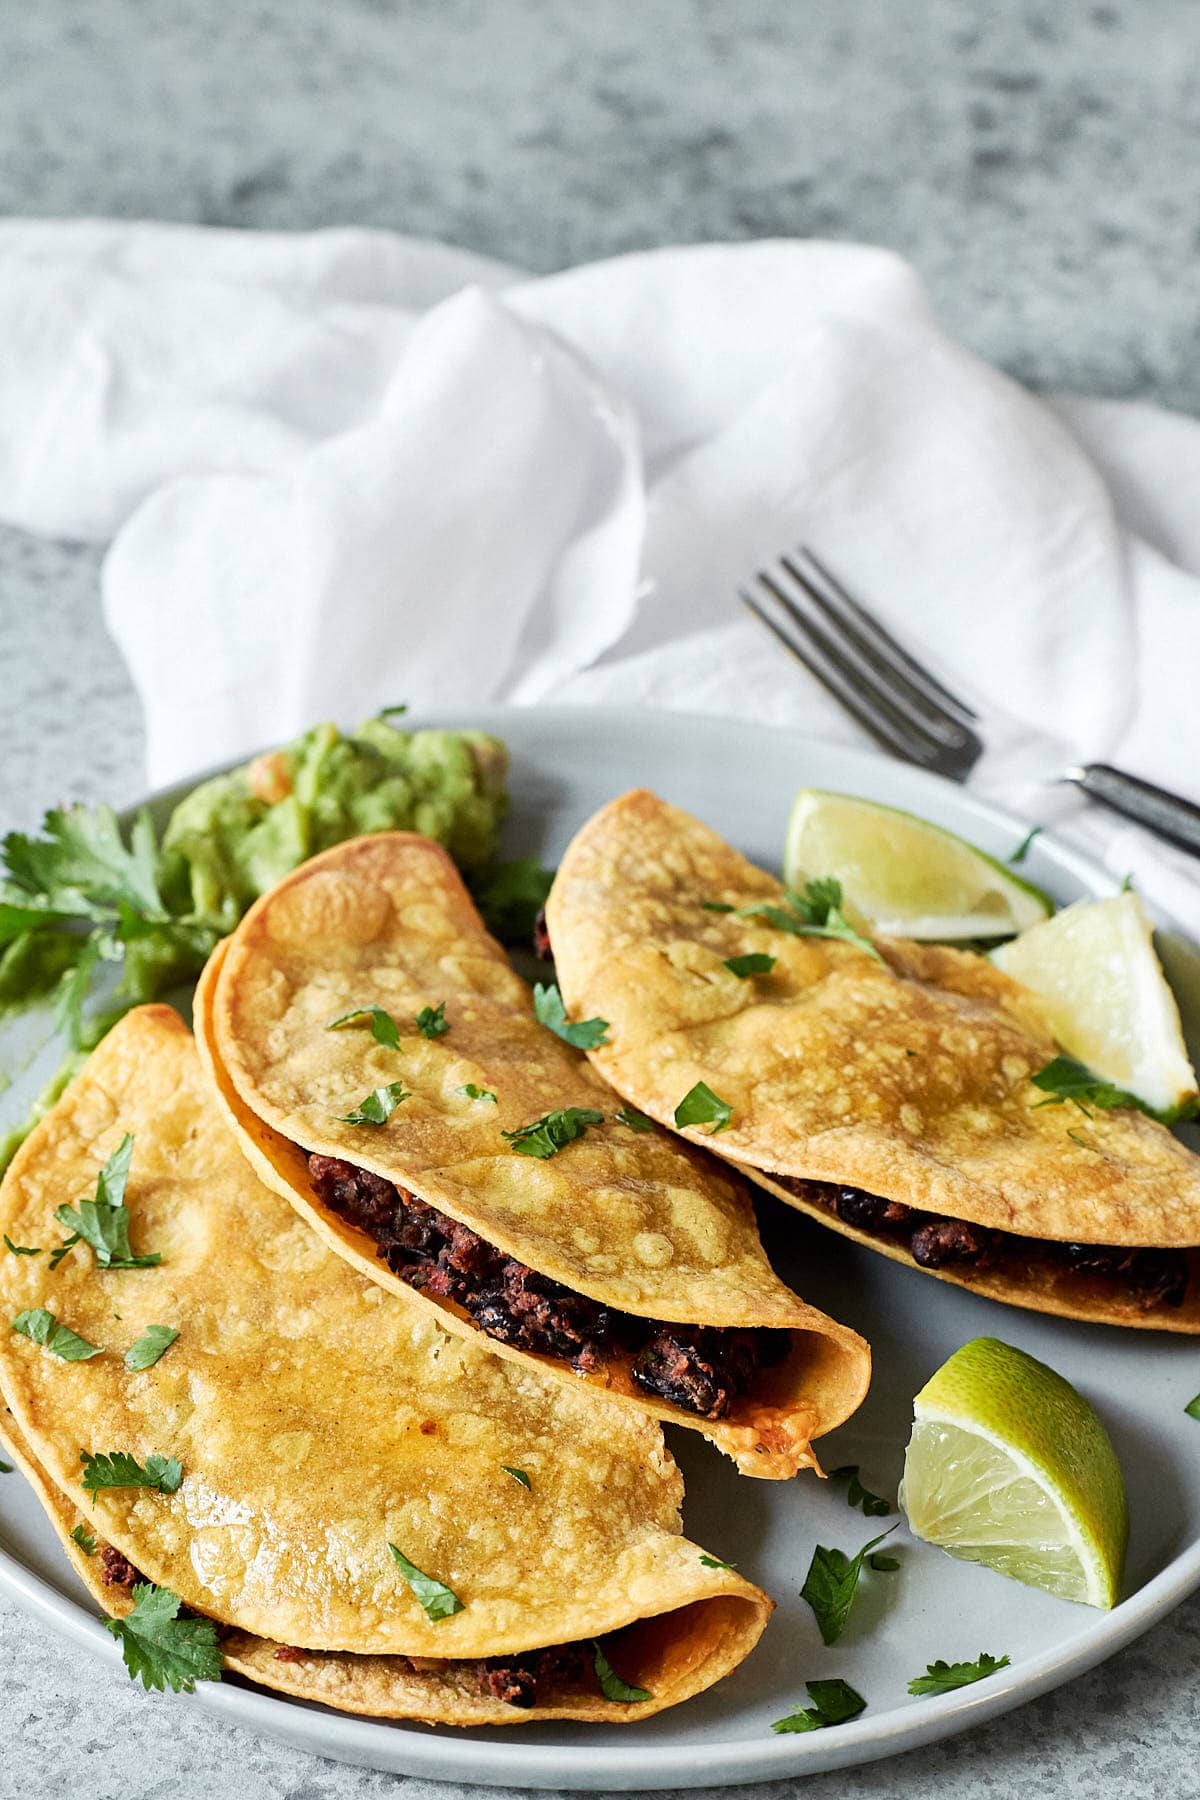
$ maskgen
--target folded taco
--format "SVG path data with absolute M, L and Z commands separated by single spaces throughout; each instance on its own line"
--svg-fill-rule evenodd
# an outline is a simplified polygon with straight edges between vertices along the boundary
M 0 1337 L 3 1430 L 94 1595 L 128 1630 L 126 1662 L 167 1680 L 218 1674 L 221 1661 L 268 1686 L 353 1711 L 455 1724 L 511 1723 L 540 1718 L 634 1720 L 698 1693 L 740 1662 L 758 1639 L 772 1606 L 764 1594 L 680 1536 L 681 1480 L 654 1421 L 494 1357 L 358 1275 L 252 1174 L 210 1093 L 185 1026 L 168 1008 L 144 1007 L 117 1025 L 20 1153 L 0 1189 L 0 1229 L 26 1253 L 0 1256 L 0 1300 L 14 1326 Z M 74 1246 L 56 1259 L 61 1224 Z
M 285 1196 L 353 1266 L 396 1293 L 414 1295 L 452 1330 L 483 1339 L 497 1352 L 648 1414 L 699 1428 L 748 1474 L 782 1479 L 815 1462 L 810 1442 L 852 1413 L 867 1387 L 870 1354 L 860 1337 L 797 1298 L 770 1270 L 745 1185 L 618 1102 L 578 1050 L 535 1012 L 533 996 L 484 927 L 448 855 L 428 838 L 388 833 L 339 846 L 303 866 L 260 900 L 209 963 L 196 994 L 196 1030 L 203 1057 L 245 1151 L 263 1180 Z
M 626 1100 L 736 1166 L 785 1201 L 862 1244 L 996 1299 L 1085 1320 L 1200 1332 L 1196 1245 L 1200 1245 L 1200 1161 L 1162 1125 L 1129 1107 L 1087 1111 L 1055 1102 L 1031 1080 L 1059 1054 L 1035 996 L 977 954 L 896 939 L 867 944 L 811 934 L 776 880 L 746 860 L 704 824 L 642 790 L 612 801 L 585 825 L 565 854 L 547 905 L 548 930 L 565 1005 L 578 1017 L 597 1012 L 610 1022 L 607 1043 L 590 1051 L 595 1066 Z M 702 1085 L 709 1101 L 684 1103 Z

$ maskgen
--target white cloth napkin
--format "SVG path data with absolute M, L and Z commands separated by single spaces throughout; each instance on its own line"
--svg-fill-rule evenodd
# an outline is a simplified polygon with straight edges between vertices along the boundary
M 1196 865 L 1046 781 L 1071 762 L 1107 759 L 1200 798 L 1200 730 L 1192 692 L 1200 656 L 1200 423 L 1144 405 L 1034 397 L 943 334 L 912 269 L 881 249 L 814 241 L 702 246 L 633 255 L 536 280 L 454 249 L 366 230 L 254 235 L 150 223 L 0 222 L 0 516 L 36 532 L 112 541 L 104 569 L 104 609 L 146 707 L 149 779 L 160 784 L 332 716 L 349 723 L 387 702 L 462 708 L 486 699 L 638 702 L 785 722 L 851 742 L 863 734 L 733 601 L 734 587 L 762 560 L 803 538 L 987 716 L 989 749 L 972 782 L 1038 818 L 1061 817 L 1077 839 L 1200 929 Z

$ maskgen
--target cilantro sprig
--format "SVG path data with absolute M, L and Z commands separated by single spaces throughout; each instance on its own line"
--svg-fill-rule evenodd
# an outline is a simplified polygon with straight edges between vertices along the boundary
M 739 917 L 763 917 L 770 926 L 795 936 L 814 936 L 841 940 L 855 946 L 880 962 L 884 960 L 873 943 L 854 929 L 844 913 L 842 887 L 837 879 L 829 877 L 807 881 L 802 892 L 785 889 L 784 904 L 760 903 L 739 910 Z
M 71 1531 L 70 1538 L 84 1554 L 90 1557 L 96 1553 L 97 1547 L 97 1539 L 87 1531 L 82 1523 L 78 1523 Z
M 1131 1107 L 1155 1118 L 1154 1110 L 1136 1096 L 1099 1077 L 1078 1060 L 1068 1055 L 1059 1054 L 1031 1077 L 1032 1084 L 1049 1097 L 1034 1104 L 1036 1108 L 1070 1102 L 1087 1117 L 1091 1117 L 1091 1108 L 1104 1111 L 1120 1107 Z
M 813 1610 L 824 1643 L 831 1646 L 841 1636 L 853 1605 L 865 1558 L 897 1527 L 893 1526 L 864 1545 L 853 1558 L 837 1548 L 817 1545 L 800 1595 Z
M 431 1621 L 436 1623 L 465 1609 L 463 1603 L 449 1587 L 419 1569 L 389 1540 L 388 1549 L 398 1570 Z
M 144 1488 L 172 1495 L 180 1488 L 183 1474 L 179 1460 L 154 1453 L 148 1455 L 144 1468 L 129 1452 L 117 1451 L 95 1454 L 81 1450 L 80 1459 L 84 1471 L 80 1485 L 93 1496 L 102 1490 Z
M 412 1096 L 398 1081 L 375 1088 L 347 1115 L 337 1115 L 338 1121 L 358 1126 L 380 1126 L 385 1124 L 399 1104 Z
M 501 1135 L 518 1154 L 544 1160 L 554 1156 L 567 1145 L 583 1136 L 588 1126 L 604 1123 L 604 1113 L 592 1108 L 571 1107 L 551 1112 L 513 1131 L 503 1131 Z
M 394 1019 L 385 1009 L 376 1005 L 371 1005 L 353 1009 L 329 1021 L 325 1030 L 335 1030 L 364 1019 L 369 1020 L 374 1040 L 383 1047 L 395 1050 L 400 1048 L 399 1029 Z
M 1200 1394 L 1197 1394 L 1183 1409 L 1187 1415 L 1197 1420 L 1200 1420 Z
M 123 1360 L 126 1369 L 132 1372 L 144 1371 L 155 1365 L 179 1335 L 178 1329 L 161 1324 L 151 1324 L 125 1353 Z
M 732 1109 L 730 1104 L 719 1098 L 705 1082 L 700 1081 L 693 1086 L 675 1108 L 674 1116 L 675 1124 L 681 1127 L 708 1123 L 713 1123 L 713 1136 L 727 1128 L 731 1121 Z
M 507 1465 L 501 1465 L 502 1470 L 516 1482 L 527 1490 L 531 1492 L 531 1481 L 529 1475 L 524 1469 Z
M 916 1697 L 946 1693 L 986 1678 L 1010 1664 L 1007 1654 L 997 1658 L 987 1652 L 981 1652 L 975 1663 L 966 1661 L 949 1664 L 942 1659 L 927 1665 L 926 1674 L 915 1678 L 908 1683 L 908 1692 Z
M 92 1247 L 98 1268 L 128 1270 L 159 1265 L 162 1259 L 159 1252 L 133 1254 L 129 1239 L 129 1212 L 124 1199 L 135 1140 L 127 1133 L 99 1172 L 94 1200 L 82 1200 L 77 1209 L 65 1204 L 55 1209 L 54 1218 L 71 1234 L 52 1254 L 50 1266 L 55 1269 L 63 1256 L 80 1241 Z
M 133 1586 L 134 1610 L 124 1618 L 105 1620 L 105 1628 L 120 1642 L 125 1665 L 132 1679 L 140 1679 L 147 1690 L 171 1689 L 175 1692 L 193 1692 L 197 1680 L 221 1680 L 222 1662 L 214 1621 L 195 1617 L 179 1617 L 182 1601 L 172 1590 L 141 1581 Z
M 759 975 L 769 974 L 775 966 L 777 958 L 763 953 L 749 953 L 726 959 L 723 965 L 729 972 L 740 978 L 747 978 Z
M 19 1246 L 11 1240 L 8 1235 L 4 1233 L 3 1240 L 6 1249 L 15 1256 L 35 1256 L 42 1253 L 40 1247 Z
M 627 1683 L 615 1672 L 597 1640 L 593 1640 L 594 1669 L 604 1697 L 611 1701 L 631 1704 L 648 1700 L 653 1697 L 650 1691 Z
M 568 1018 L 560 990 L 556 984 L 544 985 L 539 983 L 534 986 L 534 1007 L 537 1020 L 574 1048 L 585 1050 L 597 1048 L 607 1043 L 608 1021 L 598 1017 L 573 1023 Z
M 12 1330 L 41 1346 L 64 1361 L 74 1362 L 88 1360 L 103 1353 L 102 1349 L 94 1345 L 58 1321 L 53 1313 L 44 1308 L 25 1310 L 12 1319 Z
M 479 1087 L 476 1083 L 468 1083 L 458 1087 L 455 1091 L 473 1100 L 498 1104 L 497 1096 L 493 1090 Z
M 614 1116 L 615 1120 L 630 1129 L 639 1134 L 651 1133 L 656 1129 L 654 1121 L 636 1109 L 626 1105 L 617 1110 Z
M 848 1479 L 847 1502 L 852 1509 L 861 1506 L 864 1515 L 870 1517 L 880 1517 L 888 1515 L 894 1510 L 890 1502 L 872 1493 L 859 1479 L 859 1465 L 846 1465 L 833 1471 L 832 1480 Z
M 866 1707 L 866 1702 L 843 1678 L 829 1678 L 805 1683 L 811 1704 L 773 1723 L 772 1730 L 777 1733 L 805 1732 L 835 1726 L 859 1715 Z
M 427 1005 L 420 1010 L 415 1019 L 416 1027 L 423 1038 L 432 1041 L 449 1031 L 450 1023 L 445 1017 L 445 1002 L 441 1001 L 434 1008 Z
M 710 1569 L 732 1572 L 736 1571 L 736 1564 L 713 1557 L 706 1553 L 701 1553 L 699 1559 L 701 1565 Z

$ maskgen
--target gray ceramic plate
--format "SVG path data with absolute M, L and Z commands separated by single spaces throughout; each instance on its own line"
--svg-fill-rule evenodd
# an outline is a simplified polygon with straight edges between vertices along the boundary
M 842 1483 L 750 1481 L 688 1431 L 670 1434 L 687 1482 L 685 1518 L 689 1535 L 763 1584 L 779 1607 L 757 1651 L 731 1678 L 692 1703 L 631 1728 L 542 1727 L 466 1732 L 355 1719 L 227 1682 L 201 1685 L 192 1700 L 147 1699 L 146 1705 L 188 1704 L 319 1754 L 388 1771 L 485 1784 L 606 1790 L 725 1785 L 854 1765 L 941 1738 L 1007 1710 L 1093 1666 L 1149 1627 L 1200 1583 L 1200 1427 L 1182 1409 L 1200 1385 L 1200 1347 L 1186 1339 L 1081 1326 L 990 1303 L 861 1250 L 763 1197 L 764 1237 L 782 1275 L 808 1299 L 863 1331 L 874 1347 L 874 1387 L 859 1414 L 821 1446 L 826 1467 L 857 1462 L 874 1491 L 895 1497 L 915 1392 L 950 1352 L 975 1335 L 994 1334 L 1049 1362 L 1092 1399 L 1113 1435 L 1129 1484 L 1133 1528 L 1124 1599 L 1110 1615 L 1052 1600 L 909 1540 L 902 1523 L 889 1541 L 903 1565 L 897 1574 L 869 1574 L 843 1641 L 826 1649 L 799 1591 L 816 1542 L 852 1551 L 886 1524 L 849 1510 Z M 753 725 L 633 710 L 473 711 L 469 722 L 503 734 L 514 754 L 507 852 L 557 858 L 574 829 L 601 803 L 632 785 L 648 785 L 710 821 L 753 858 L 777 866 L 790 797 L 801 783 L 839 789 L 901 805 L 952 828 L 1002 858 L 1018 844 L 1027 825 L 902 765 Z M 0 1589 L 91 1652 L 115 1661 L 118 1653 L 68 1569 L 26 1485 L 13 1474 L 0 1481 Z M 853 1723 L 808 1735 L 773 1735 L 770 1724 L 805 1700 L 805 1679 L 844 1676 L 870 1703 Z M 1112 882 L 1078 856 L 1043 836 L 1035 842 L 1025 871 L 1062 901 L 1112 890 Z M 935 1658 L 972 1659 L 983 1649 L 1012 1660 L 999 1675 L 943 1698 L 910 1699 L 905 1684 Z

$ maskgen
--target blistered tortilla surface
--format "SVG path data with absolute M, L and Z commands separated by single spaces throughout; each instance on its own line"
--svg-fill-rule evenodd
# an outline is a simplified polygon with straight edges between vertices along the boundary
M 599 1012 L 611 1022 L 610 1044 L 593 1052 L 594 1065 L 633 1103 L 666 1124 L 694 1083 L 703 1080 L 731 1107 L 731 1125 L 713 1138 L 705 1125 L 683 1133 L 750 1170 L 841 1184 L 1023 1236 L 1139 1246 L 1188 1246 L 1200 1243 L 1200 1161 L 1163 1126 L 1128 1108 L 1085 1115 L 1073 1105 L 1050 1105 L 1030 1080 L 1057 1052 L 1034 996 L 977 954 L 898 940 L 879 940 L 882 962 L 846 942 L 791 935 L 740 909 L 783 900 L 782 887 L 702 823 L 645 791 L 635 791 L 603 808 L 579 833 L 562 861 L 546 912 L 566 1007 L 576 1016 Z M 770 974 L 745 980 L 726 970 L 725 961 L 750 951 L 776 958 Z M 734 910 L 705 910 L 705 900 Z
M 19 1153 L 0 1188 L 0 1230 L 42 1255 L 0 1257 L 0 1301 L 6 1318 L 42 1306 L 105 1353 L 70 1363 L 13 1331 L 0 1336 L 0 1389 L 46 1477 L 151 1581 L 171 1588 L 192 1608 L 274 1642 L 331 1651 L 455 1658 L 497 1654 L 585 1638 L 716 1598 L 716 1613 L 697 1607 L 692 1658 L 735 1664 L 758 1636 L 770 1602 L 739 1577 L 705 1568 L 680 1532 L 681 1480 L 653 1421 L 494 1357 L 358 1276 L 250 1172 L 210 1095 L 186 1027 L 167 1007 L 144 1007 L 118 1024 Z M 51 1271 L 47 1251 L 61 1239 L 54 1209 L 93 1194 L 98 1170 L 127 1131 L 135 1138 L 127 1193 L 133 1250 L 160 1252 L 158 1267 L 103 1272 L 82 1244 Z M 177 1457 L 184 1471 L 179 1491 L 104 1490 L 91 1502 L 80 1486 L 80 1450 Z M 391 1562 L 388 1543 L 460 1597 L 462 1612 L 431 1622 Z M 179 1338 L 149 1370 L 129 1372 L 122 1355 L 153 1322 L 178 1328 Z M 528 1491 L 503 1465 L 527 1471 Z

